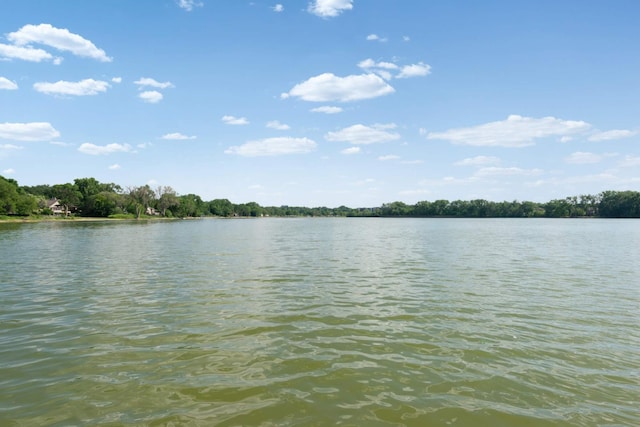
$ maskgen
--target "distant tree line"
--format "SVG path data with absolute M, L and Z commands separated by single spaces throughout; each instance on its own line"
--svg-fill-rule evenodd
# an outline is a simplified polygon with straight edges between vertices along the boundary
M 581 217 L 640 218 L 640 191 L 605 191 L 596 195 L 583 195 L 557 199 L 544 203 L 525 201 L 512 201 L 494 202 L 481 199 L 447 201 L 449 200 L 421 201 L 411 205 L 398 201 L 384 204 L 380 207 L 362 208 L 352 208 L 341 206 L 336 208 L 279 206 L 264 207 L 254 202 L 235 204 L 226 199 L 202 200 L 200 196 L 193 194 L 179 195 L 169 185 L 152 188 L 148 185 L 123 188 L 115 183 L 101 183 L 93 178 L 80 178 L 71 183 L 51 185 L 19 186 L 17 181 L 0 176 L 0 215 L 12 215 L 21 216 L 54 214 L 50 207 L 53 200 L 64 209 L 64 215 L 91 217 L 138 218 L 155 216 L 184 218 L 189 217 L 216 216 L 222 217 L 301 216 L 382 217 L 547 217 L 560 218 Z

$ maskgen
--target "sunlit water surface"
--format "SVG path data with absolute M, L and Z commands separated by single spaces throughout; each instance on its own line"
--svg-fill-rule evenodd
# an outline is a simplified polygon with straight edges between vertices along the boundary
M 640 426 L 640 220 L 351 219 L 264 219 L 204 221 L 0 224 L 0 426 L 188 425 L 253 426 Z

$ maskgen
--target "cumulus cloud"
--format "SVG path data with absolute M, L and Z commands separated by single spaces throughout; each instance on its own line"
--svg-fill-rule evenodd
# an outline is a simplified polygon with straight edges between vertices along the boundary
M 181 8 L 186 11 L 190 12 L 196 7 L 202 7 L 204 3 L 194 0 L 176 0 L 176 4 Z
M 248 119 L 244 117 L 237 117 L 230 115 L 224 115 L 221 120 L 226 124 L 233 125 L 248 125 L 249 123 Z
M 316 149 L 316 143 L 312 140 L 308 138 L 277 137 L 251 141 L 239 146 L 233 146 L 224 151 L 226 153 L 249 157 L 268 156 L 273 156 L 291 154 L 307 153 Z
M 44 50 L 30 47 L 17 46 L 0 43 L 0 57 L 10 59 L 18 59 L 33 62 L 40 62 L 46 60 L 52 60 L 54 57 L 49 53 Z
M 561 137 L 587 131 L 591 127 L 588 123 L 581 121 L 569 121 L 551 117 L 535 118 L 510 115 L 506 120 L 487 123 L 477 126 L 465 128 L 451 129 L 444 132 L 431 132 L 427 134 L 427 139 L 432 139 L 446 140 L 455 144 L 477 146 L 523 147 L 535 144 L 536 139 L 551 137 Z
M 501 160 L 497 157 L 491 156 L 478 156 L 470 158 L 466 158 L 460 161 L 454 163 L 454 165 L 461 166 L 477 166 L 492 165 L 499 164 Z
M 133 83 L 141 87 L 151 87 L 155 88 L 164 89 L 174 87 L 172 83 L 168 81 L 166 82 L 159 82 L 152 78 L 143 77 Z
M 421 63 L 408 65 L 402 67 L 400 73 L 395 77 L 399 79 L 406 78 L 424 76 L 430 74 L 431 66 L 427 64 Z
M 589 141 L 596 142 L 621 139 L 630 137 L 635 135 L 639 132 L 628 130 L 609 130 L 611 131 L 598 132 L 592 135 L 588 139 Z
M 281 4 L 277 4 L 271 9 L 275 10 L 273 11 L 278 13 L 284 11 L 284 6 Z
M 120 77 L 114 77 L 110 80 L 114 83 L 118 83 L 118 84 L 122 82 L 122 78 Z
M 566 163 L 579 164 L 589 164 L 598 163 L 602 160 L 602 156 L 593 153 L 587 152 L 574 152 L 565 158 Z
M 78 82 L 60 81 L 54 83 L 44 82 L 38 82 L 33 85 L 34 89 L 39 92 L 51 95 L 68 95 L 79 96 L 96 95 L 106 91 L 110 86 L 106 81 L 99 81 L 92 79 L 85 79 Z
M 28 48 L 32 44 L 40 44 L 71 53 L 78 56 L 92 58 L 104 62 L 109 62 L 113 59 L 108 57 L 104 50 L 98 48 L 90 41 L 77 34 L 72 33 L 67 29 L 56 28 L 49 24 L 29 25 L 23 26 L 20 30 L 7 34 L 7 39 L 15 45 Z
M 60 136 L 60 134 L 49 122 L 32 122 L 28 123 L 0 123 L 0 138 L 19 141 L 48 141 Z
M 346 142 L 357 145 L 360 145 L 385 142 L 396 140 L 400 138 L 399 134 L 388 132 L 387 129 L 395 128 L 395 125 L 391 124 L 385 125 L 374 125 L 370 127 L 361 124 L 358 124 L 345 128 L 335 132 L 330 132 L 325 135 L 325 139 L 329 141 L 335 141 Z
M 307 11 L 315 15 L 323 18 L 327 18 L 336 17 L 345 11 L 353 9 L 353 0 L 313 0 L 309 5 Z
M 5 175 L 11 175 L 15 173 L 15 170 L 13 168 L 9 168 L 4 170 L 1 172 Z M 0 146 L 1 149 L 3 147 L 1 146 Z
M 382 156 L 379 156 L 378 159 L 380 161 L 387 161 L 400 159 L 400 156 L 396 155 L 386 155 Z
M 109 170 L 116 170 L 121 169 L 121 166 L 118 164 L 113 164 L 108 167 Z
M 18 89 L 18 85 L 14 82 L 4 77 L 0 77 L 0 89 L 9 90 L 16 90 Z
M 348 155 L 357 154 L 361 152 L 361 148 L 359 147 L 350 147 L 340 151 L 342 155 L 343 154 Z
M 312 112 L 328 114 L 336 114 L 341 112 L 344 110 L 340 107 L 334 106 L 320 106 L 322 107 L 317 107 L 310 110 Z
M 178 132 L 174 133 L 169 133 L 162 136 L 161 138 L 167 140 L 189 140 L 196 139 L 196 136 L 190 136 L 184 135 Z
M 103 146 L 96 145 L 91 143 L 82 143 L 78 149 L 82 153 L 90 155 L 106 155 L 119 152 L 130 152 L 133 148 L 128 144 L 122 144 L 114 143 Z
M 139 98 L 148 103 L 156 103 L 160 102 L 163 98 L 163 94 L 157 91 L 144 91 L 138 95 Z
M 290 129 L 290 126 L 286 124 L 280 123 L 279 121 L 275 120 L 267 122 L 266 127 L 273 129 L 280 130 L 286 130 Z
M 320 75 L 312 77 L 305 81 L 296 85 L 287 93 L 282 94 L 280 98 L 297 97 L 305 101 L 318 102 L 330 102 L 334 101 L 345 102 L 375 98 L 393 93 L 395 89 L 386 83 L 382 78 L 375 74 L 351 75 L 344 77 L 340 77 L 330 73 L 325 73 Z

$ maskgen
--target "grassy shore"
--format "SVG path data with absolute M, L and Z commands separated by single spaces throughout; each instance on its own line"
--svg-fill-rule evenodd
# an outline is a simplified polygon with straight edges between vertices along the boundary
M 146 220 L 159 221 L 174 220 L 178 218 L 171 218 L 152 216 L 143 216 L 138 219 L 134 216 L 101 217 L 84 217 L 72 216 L 68 217 L 52 216 L 37 216 L 37 215 L 21 217 L 17 216 L 8 216 L 0 215 L 0 223 L 23 223 L 46 222 L 89 222 L 112 221 L 125 221 Z

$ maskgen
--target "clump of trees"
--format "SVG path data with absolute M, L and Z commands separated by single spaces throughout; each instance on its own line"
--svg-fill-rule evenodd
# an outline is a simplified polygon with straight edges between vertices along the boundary
M 80 178 L 71 183 L 51 185 L 19 186 L 17 181 L 0 176 L 0 215 L 28 216 L 34 214 L 45 215 L 53 213 L 48 209 L 48 201 L 55 199 L 64 207 L 65 214 L 90 217 L 140 218 L 152 216 L 185 218 L 190 217 L 215 216 L 225 217 L 294 216 L 390 217 L 552 217 L 556 218 L 585 217 L 640 218 L 640 191 L 605 191 L 596 195 L 582 195 L 553 200 L 545 203 L 512 201 L 493 202 L 481 199 L 467 201 L 461 200 L 450 201 L 446 200 L 424 201 L 411 205 L 398 201 L 384 204 L 380 207 L 362 208 L 351 208 L 343 206 L 335 208 L 278 206 L 264 207 L 254 202 L 235 204 L 226 199 L 215 199 L 207 202 L 194 194 L 179 195 L 170 186 L 161 186 L 154 189 L 148 185 L 123 188 L 115 183 L 102 183 L 93 178 Z

